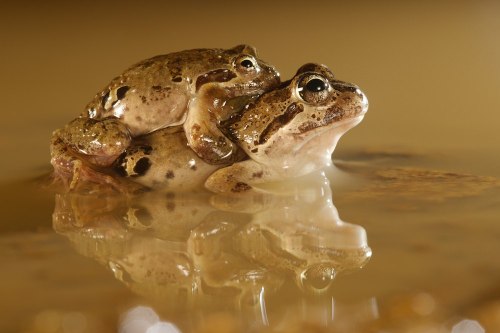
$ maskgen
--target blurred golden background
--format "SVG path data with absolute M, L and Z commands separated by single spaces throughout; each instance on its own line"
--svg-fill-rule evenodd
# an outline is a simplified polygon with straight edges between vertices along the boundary
M 260 56 L 277 67 L 286 80 L 305 62 L 321 62 L 331 67 L 340 79 L 356 83 L 366 92 L 370 101 L 370 110 L 364 122 L 341 140 L 337 153 L 352 148 L 380 146 L 443 152 L 454 148 L 472 152 L 467 158 L 476 158 L 474 152 L 494 152 L 487 163 L 481 163 L 480 171 L 490 173 L 500 166 L 498 157 L 500 109 L 499 93 L 500 83 L 500 3 L 493 1 L 421 1 L 417 2 L 325 1 L 253 1 L 223 2 L 170 1 L 38 2 L 23 1 L 14 3 L 3 2 L 0 6 L 0 58 L 2 113 L 0 129 L 0 151 L 4 159 L 0 167 L 0 180 L 33 174 L 34 168 L 49 169 L 48 143 L 51 131 L 62 126 L 81 112 L 88 101 L 116 75 L 135 62 L 154 55 L 192 48 L 230 47 L 240 43 L 248 43 L 257 47 Z

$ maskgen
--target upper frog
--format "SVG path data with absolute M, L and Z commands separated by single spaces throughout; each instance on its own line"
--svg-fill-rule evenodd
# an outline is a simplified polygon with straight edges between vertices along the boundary
M 213 113 L 217 119 L 221 103 L 235 96 L 260 94 L 279 85 L 279 74 L 273 67 L 258 59 L 255 48 L 247 45 L 240 45 L 230 49 L 194 49 L 157 56 L 137 63 L 112 80 L 87 106 L 84 116 L 94 119 L 103 119 L 109 117 L 119 118 L 128 128 L 133 137 L 149 133 L 158 129 L 184 123 L 186 117 L 197 119 L 201 118 L 207 113 Z M 185 128 L 189 132 L 192 128 Z
M 75 159 L 72 155 L 77 154 L 76 160 L 82 159 L 94 166 L 107 167 L 125 150 L 134 138 L 162 128 L 183 125 L 189 146 L 201 159 L 210 164 L 223 164 L 241 159 L 241 153 L 238 147 L 221 133 L 216 124 L 232 113 L 231 100 L 245 96 L 255 96 L 276 87 L 280 83 L 279 74 L 274 68 L 258 58 L 254 48 L 247 45 L 239 45 L 230 49 L 194 49 L 154 57 L 137 63 L 112 80 L 87 106 L 85 112 L 62 129 L 55 131 L 52 140 L 52 163 L 58 174 L 71 179 L 74 172 L 70 170 L 74 164 Z

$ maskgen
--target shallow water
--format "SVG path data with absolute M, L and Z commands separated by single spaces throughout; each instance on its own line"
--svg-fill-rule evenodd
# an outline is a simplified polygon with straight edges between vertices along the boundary
M 500 250 L 500 139 L 498 134 L 500 71 L 498 3 L 490 1 L 422 3 L 377 2 L 294 4 L 288 1 L 255 2 L 230 5 L 215 2 L 210 6 L 154 2 L 144 5 L 108 2 L 96 5 L 62 3 L 1 5 L 0 40 L 7 47 L 0 53 L 2 116 L 0 127 L 0 196 L 3 218 L 0 227 L 0 332 L 138 332 L 176 332 L 171 323 L 181 332 L 463 332 L 500 332 L 500 260 L 496 257 Z M 192 47 L 229 47 L 244 41 L 255 45 L 263 58 L 276 65 L 286 79 L 304 62 L 317 61 L 331 66 L 341 79 L 358 83 L 370 98 L 370 109 L 363 123 L 342 138 L 334 155 L 337 167 L 285 184 L 270 185 L 279 192 L 241 200 L 202 193 L 190 194 L 145 193 L 131 198 L 104 193 L 66 195 L 47 185 L 48 163 L 48 140 L 51 131 L 77 115 L 95 92 L 124 68 L 142 58 Z
M 207 194 L 146 193 L 129 198 L 110 194 L 63 194 L 37 189 L 34 183 L 17 184 L 2 194 L 2 200 L 23 201 L 27 207 L 37 207 L 36 213 L 7 214 L 0 242 L 0 261 L 3 268 L 0 310 L 5 317 L 0 328 L 2 332 L 128 332 L 144 332 L 150 325 L 159 328 L 172 322 L 182 332 L 296 331 L 341 332 L 449 332 L 456 323 L 467 324 L 464 320 L 476 320 L 491 331 L 498 329 L 500 263 L 496 257 L 500 232 L 498 225 L 500 182 L 498 178 L 446 171 L 438 167 L 442 160 L 391 151 L 351 152 L 337 162 L 337 168 L 324 171 L 333 181 L 333 202 L 329 184 L 321 173 L 298 179 L 294 184 L 274 185 L 280 194 L 257 195 L 242 200 Z

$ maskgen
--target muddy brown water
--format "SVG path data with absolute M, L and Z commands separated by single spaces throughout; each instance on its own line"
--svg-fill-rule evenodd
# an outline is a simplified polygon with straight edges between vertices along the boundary
M 141 5 L 121 2 L 77 4 L 59 2 L 0 5 L 0 52 L 2 115 L 0 126 L 0 195 L 3 217 L 0 227 L 0 332 L 10 332 L 211 332 L 470 332 L 500 332 L 500 241 L 500 179 L 499 92 L 500 84 L 499 4 L 493 1 L 400 3 L 396 1 L 343 3 L 326 2 L 239 2 L 229 6 L 217 1 L 208 4 L 153 2 Z M 127 66 L 148 56 L 196 47 L 229 47 L 244 42 L 257 46 L 262 57 L 279 68 L 285 79 L 304 63 L 314 61 L 329 65 L 340 79 L 357 83 L 367 94 L 371 105 L 365 120 L 342 138 L 334 155 L 337 166 L 324 172 L 332 184 L 328 186 L 320 173 L 277 187 L 281 194 L 257 196 L 243 202 L 234 198 L 214 197 L 206 193 L 175 195 L 154 192 L 131 198 L 104 193 L 93 195 L 66 195 L 41 185 L 40 179 L 49 172 L 48 143 L 51 131 L 76 116 L 96 91 Z

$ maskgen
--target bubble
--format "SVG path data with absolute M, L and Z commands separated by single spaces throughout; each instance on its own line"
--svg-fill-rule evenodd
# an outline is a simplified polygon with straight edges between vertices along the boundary
M 146 332 L 147 333 L 181 333 L 179 329 L 174 325 L 168 322 L 158 322 L 148 328 Z
M 311 265 L 300 274 L 300 284 L 304 291 L 315 293 L 321 293 L 329 289 L 330 285 L 331 286 L 336 274 L 335 269 L 327 264 L 320 263 L 320 264 Z
M 485 333 L 485 329 L 480 325 L 480 323 L 474 320 L 466 319 L 464 319 L 453 326 L 451 333 Z
M 125 313 L 121 321 L 119 333 L 143 333 L 147 331 L 150 327 L 159 322 L 159 318 L 155 311 L 152 308 L 144 306 L 138 306 Z
M 435 309 L 436 307 L 436 302 L 433 296 L 429 294 L 425 293 L 418 293 L 412 300 L 412 301 L 411 305 L 413 310 L 418 314 L 422 316 L 430 315 Z

